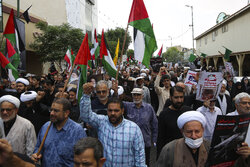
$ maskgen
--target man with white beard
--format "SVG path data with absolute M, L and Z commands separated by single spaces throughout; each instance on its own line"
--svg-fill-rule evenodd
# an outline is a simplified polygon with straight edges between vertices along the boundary
M 233 111 L 232 102 L 231 98 L 230 98 L 229 94 L 226 89 L 227 84 L 226 80 L 223 80 L 221 88 L 221 90 L 218 97 L 217 98 L 217 102 L 216 100 L 215 106 L 221 109 L 222 113 L 222 115 L 225 115 Z
M 140 128 L 144 139 L 145 147 L 146 163 L 149 167 L 150 157 L 150 153 L 151 143 L 154 143 L 154 146 L 156 146 L 157 137 L 158 133 L 158 121 L 156 117 L 155 111 L 151 105 L 145 102 L 143 102 L 143 90 L 140 88 L 134 88 L 132 91 L 133 102 L 123 102 L 124 104 L 125 111 L 127 115 L 127 119 L 128 119 L 136 123 Z
M 12 147 L 14 152 L 17 152 L 21 154 L 25 154 L 29 156 L 31 156 L 35 147 L 36 141 L 36 135 L 34 127 L 30 121 L 17 115 L 18 110 L 20 105 L 20 101 L 16 97 L 9 95 L 5 95 L 0 98 L 0 110 L 1 108 L 0 117 L 1 115 L 0 122 L 0 131 L 2 131 L 2 138 L 4 138 L 9 142 Z

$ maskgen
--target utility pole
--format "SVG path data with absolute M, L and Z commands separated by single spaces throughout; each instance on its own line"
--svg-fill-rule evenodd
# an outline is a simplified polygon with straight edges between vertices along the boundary
M 19 19 L 20 13 L 20 0 L 17 0 L 17 16 Z
M 194 55 L 194 30 L 193 17 L 193 6 L 186 5 L 186 7 L 190 7 L 191 8 L 191 12 L 192 24 L 189 26 L 192 26 L 192 38 L 193 52 Z
M 167 36 L 171 39 L 171 48 L 172 46 L 172 37 L 171 36 Z

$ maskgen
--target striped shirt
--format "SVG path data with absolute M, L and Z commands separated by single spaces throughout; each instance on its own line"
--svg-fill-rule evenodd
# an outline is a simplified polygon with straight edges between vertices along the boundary
M 80 102 L 80 119 L 89 124 L 98 130 L 98 136 L 104 147 L 104 157 L 106 158 L 105 167 L 112 167 L 110 166 L 117 167 L 146 167 L 145 162 L 144 143 L 142 134 L 140 129 L 134 122 L 127 120 L 123 118 L 123 120 L 118 126 L 114 127 L 109 121 L 108 116 L 100 115 L 95 114 L 97 113 L 92 112 L 91 105 L 90 96 L 85 94 L 84 94 Z

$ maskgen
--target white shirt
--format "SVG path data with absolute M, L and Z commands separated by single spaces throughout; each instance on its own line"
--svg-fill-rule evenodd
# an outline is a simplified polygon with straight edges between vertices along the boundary
M 204 138 L 209 141 L 213 140 L 212 139 L 213 134 L 215 125 L 216 123 L 217 115 L 222 115 L 222 114 L 221 110 L 217 107 L 215 106 L 214 110 L 215 111 L 211 112 L 208 110 L 210 109 L 203 106 L 201 107 L 200 107 L 196 110 L 198 111 L 204 115 L 206 119 L 207 122 L 204 130 Z
M 250 123 L 248 129 L 248 130 L 245 141 L 248 145 L 250 148 Z M 239 115 L 236 109 L 235 111 L 227 114 L 229 116 L 234 116 Z

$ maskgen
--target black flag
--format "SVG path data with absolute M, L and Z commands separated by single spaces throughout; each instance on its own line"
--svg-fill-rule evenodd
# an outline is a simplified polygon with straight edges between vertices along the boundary
M 27 25 L 30 21 L 30 19 L 28 11 L 31 7 L 32 5 L 23 13 L 23 16 L 25 20 L 27 23 Z

